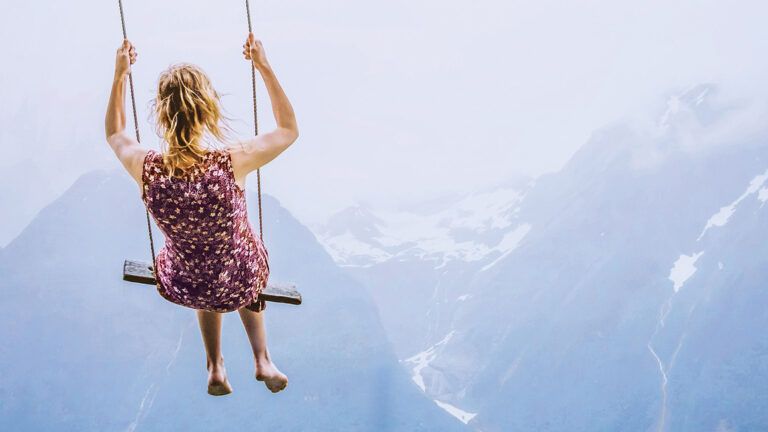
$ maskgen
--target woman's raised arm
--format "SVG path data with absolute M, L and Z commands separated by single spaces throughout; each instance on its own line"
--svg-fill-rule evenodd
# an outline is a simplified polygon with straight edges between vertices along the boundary
M 114 76 L 105 118 L 105 128 L 106 140 L 118 158 L 129 173 L 141 186 L 141 169 L 146 149 L 142 148 L 136 139 L 125 132 L 126 124 L 125 104 L 126 80 L 130 72 L 130 65 L 136 61 L 137 54 L 132 44 L 126 38 L 117 50 Z
M 293 109 L 274 72 L 268 62 L 261 42 L 250 33 L 244 47 L 245 58 L 251 60 L 254 66 L 259 72 L 263 79 L 269 95 L 276 124 L 276 128 L 272 131 L 255 136 L 241 142 L 242 148 L 233 152 L 233 168 L 238 172 L 237 176 L 242 177 L 271 161 L 291 145 L 298 137 L 298 127 Z

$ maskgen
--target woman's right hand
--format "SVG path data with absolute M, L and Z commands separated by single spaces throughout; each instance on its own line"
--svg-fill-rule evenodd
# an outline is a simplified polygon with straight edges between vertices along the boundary
M 128 39 L 124 39 L 122 44 L 117 50 L 115 68 L 115 76 L 121 79 L 130 72 L 130 66 L 136 61 L 137 55 L 135 48 Z
M 243 53 L 246 59 L 251 60 L 255 68 L 267 67 L 268 63 L 261 40 L 256 39 L 253 33 L 249 33 L 248 37 L 243 47 L 244 48 Z

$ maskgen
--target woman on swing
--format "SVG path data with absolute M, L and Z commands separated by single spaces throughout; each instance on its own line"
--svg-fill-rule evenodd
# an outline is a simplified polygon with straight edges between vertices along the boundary
M 220 339 L 223 313 L 238 310 L 254 353 L 256 379 L 264 382 L 269 391 L 278 392 L 287 386 L 288 378 L 272 363 L 267 345 L 263 311 L 266 305 L 258 296 L 267 284 L 269 273 L 268 254 L 259 236 L 255 235 L 248 219 L 244 189 L 246 176 L 274 159 L 298 138 L 298 129 L 293 109 L 266 58 L 261 42 L 250 33 L 244 45 L 243 54 L 259 72 L 268 90 L 277 127 L 272 131 L 219 148 L 209 145 L 213 141 L 226 142 L 228 129 L 221 112 L 219 97 L 205 73 L 195 66 L 187 64 L 174 65 L 160 75 L 154 109 L 162 153 L 142 147 L 126 130 L 125 99 L 126 81 L 137 55 L 131 43 L 126 39 L 117 51 L 115 74 L 105 120 L 107 141 L 123 165 L 140 186 L 143 200 L 165 237 L 165 245 L 156 255 L 157 292 L 167 300 L 196 310 L 207 358 L 208 394 L 223 395 L 231 393 L 221 352 Z

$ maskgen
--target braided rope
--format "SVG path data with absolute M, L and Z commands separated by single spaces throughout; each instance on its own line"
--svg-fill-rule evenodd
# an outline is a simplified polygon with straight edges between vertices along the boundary
M 254 134 L 258 136 L 258 119 L 257 110 L 256 87 L 256 71 L 253 63 L 253 59 L 251 59 L 252 94 L 254 123 Z M 257 168 L 256 172 L 257 176 L 257 191 L 258 205 L 259 227 L 260 238 L 263 242 L 263 226 L 262 209 L 261 186 L 261 181 L 260 168 Z M 252 24 L 250 8 L 248 0 L 245 1 L 249 33 L 252 33 Z
M 132 77 L 132 73 L 129 69 L 129 84 L 130 92 L 135 133 L 137 141 L 140 143 L 140 136 L 135 99 L 133 79 Z M 153 267 L 152 268 L 153 272 L 156 268 L 156 260 L 153 236 L 151 226 L 149 210 L 145 206 L 147 227 L 150 243 L 150 247 Z M 121 22 L 123 38 L 127 40 L 127 35 L 122 0 L 118 0 Z

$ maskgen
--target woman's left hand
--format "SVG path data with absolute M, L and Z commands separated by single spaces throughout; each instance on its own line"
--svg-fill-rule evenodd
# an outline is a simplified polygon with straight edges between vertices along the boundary
M 116 77 L 122 78 L 130 72 L 130 65 L 136 62 L 137 54 L 135 48 L 128 39 L 124 39 L 122 45 L 118 48 L 116 56 L 115 73 Z

